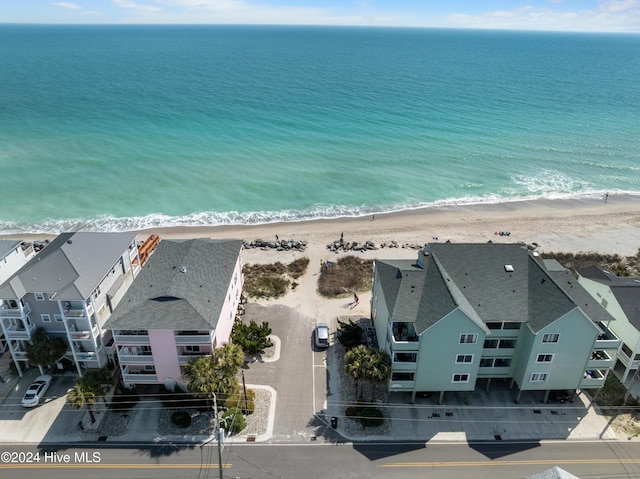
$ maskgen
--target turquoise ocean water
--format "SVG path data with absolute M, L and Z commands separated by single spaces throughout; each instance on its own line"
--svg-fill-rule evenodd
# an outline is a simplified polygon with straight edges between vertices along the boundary
M 156 226 L 238 224 L 361 215 L 441 204 L 495 203 L 527 198 L 564 198 L 600 196 L 606 191 L 640 194 L 640 35 L 624 35 L 363 28 L 198 26 L 48 26 L 0 25 L 0 233 L 55 232 L 68 229 L 123 230 Z

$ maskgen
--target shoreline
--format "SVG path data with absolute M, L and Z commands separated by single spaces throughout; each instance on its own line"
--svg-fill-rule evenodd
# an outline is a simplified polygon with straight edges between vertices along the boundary
M 626 255 L 635 255 L 640 247 L 640 196 L 623 194 L 619 195 L 610 194 L 605 204 L 604 198 L 556 199 L 544 199 L 487 204 L 435 206 L 366 216 L 269 223 L 251 225 L 173 226 L 135 230 L 142 239 L 153 232 L 167 239 L 184 239 L 202 237 L 218 239 L 275 240 L 276 234 L 281 239 L 307 240 L 310 248 L 326 245 L 340 237 L 342 232 L 349 241 L 372 241 L 378 244 L 393 241 L 403 244 L 423 244 L 433 241 L 474 242 L 512 242 L 537 243 L 542 251 L 574 252 L 587 251 Z M 3 239 L 40 240 L 55 237 L 57 234 L 15 234 L 0 236 Z M 509 236 L 495 235 L 501 231 L 510 232 Z

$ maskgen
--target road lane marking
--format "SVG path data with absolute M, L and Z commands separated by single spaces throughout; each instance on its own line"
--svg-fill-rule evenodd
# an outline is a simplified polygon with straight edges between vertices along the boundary
M 378 466 L 382 468 L 407 467 L 466 467 L 489 466 L 537 465 L 548 465 L 546 464 L 559 465 L 616 464 L 630 464 L 635 465 L 640 464 L 640 459 L 619 459 L 614 458 L 610 459 L 593 459 L 557 460 L 553 459 L 543 460 L 526 460 L 494 461 L 442 462 L 418 462 L 396 463 L 385 464 Z

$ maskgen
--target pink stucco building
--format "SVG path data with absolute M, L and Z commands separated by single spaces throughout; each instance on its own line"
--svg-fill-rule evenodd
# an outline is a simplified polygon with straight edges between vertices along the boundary
M 242 240 L 193 239 L 189 240 L 163 240 L 143 267 L 141 272 L 105 326 L 113 331 L 114 345 L 125 386 L 129 387 L 139 384 L 163 384 L 172 390 L 175 385 L 184 386 L 183 371 L 184 367 L 192 357 L 211 353 L 212 349 L 228 341 L 240 300 L 243 283 L 241 254 Z

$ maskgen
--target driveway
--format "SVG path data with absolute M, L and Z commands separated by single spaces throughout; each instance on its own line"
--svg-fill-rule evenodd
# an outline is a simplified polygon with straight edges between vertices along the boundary
M 71 408 L 66 403 L 66 393 L 73 385 L 74 378 L 70 376 L 54 376 L 51 385 L 45 395 L 45 399 L 39 406 L 32 408 L 24 408 L 21 404 L 22 397 L 30 384 L 40 374 L 38 368 L 30 368 L 23 377 L 17 380 L 13 378 L 9 383 L 2 385 L 6 388 L 10 385 L 10 390 L 3 390 L 7 394 L 0 406 L 0 442 L 23 442 L 38 443 L 44 440 L 50 441 L 55 437 L 67 441 L 71 439 L 71 435 L 77 431 L 77 423 L 82 412 Z
M 274 362 L 249 363 L 244 372 L 247 383 L 269 385 L 277 391 L 277 396 L 274 429 L 271 442 L 302 442 L 315 440 L 315 438 L 332 434 L 324 419 L 327 397 L 326 350 L 319 350 L 314 346 L 313 333 L 316 320 L 301 313 L 296 309 L 281 305 L 273 305 L 265 306 L 250 302 L 246 307 L 245 321 L 268 322 L 272 330 L 272 334 L 279 337 L 281 341 L 280 359 Z

